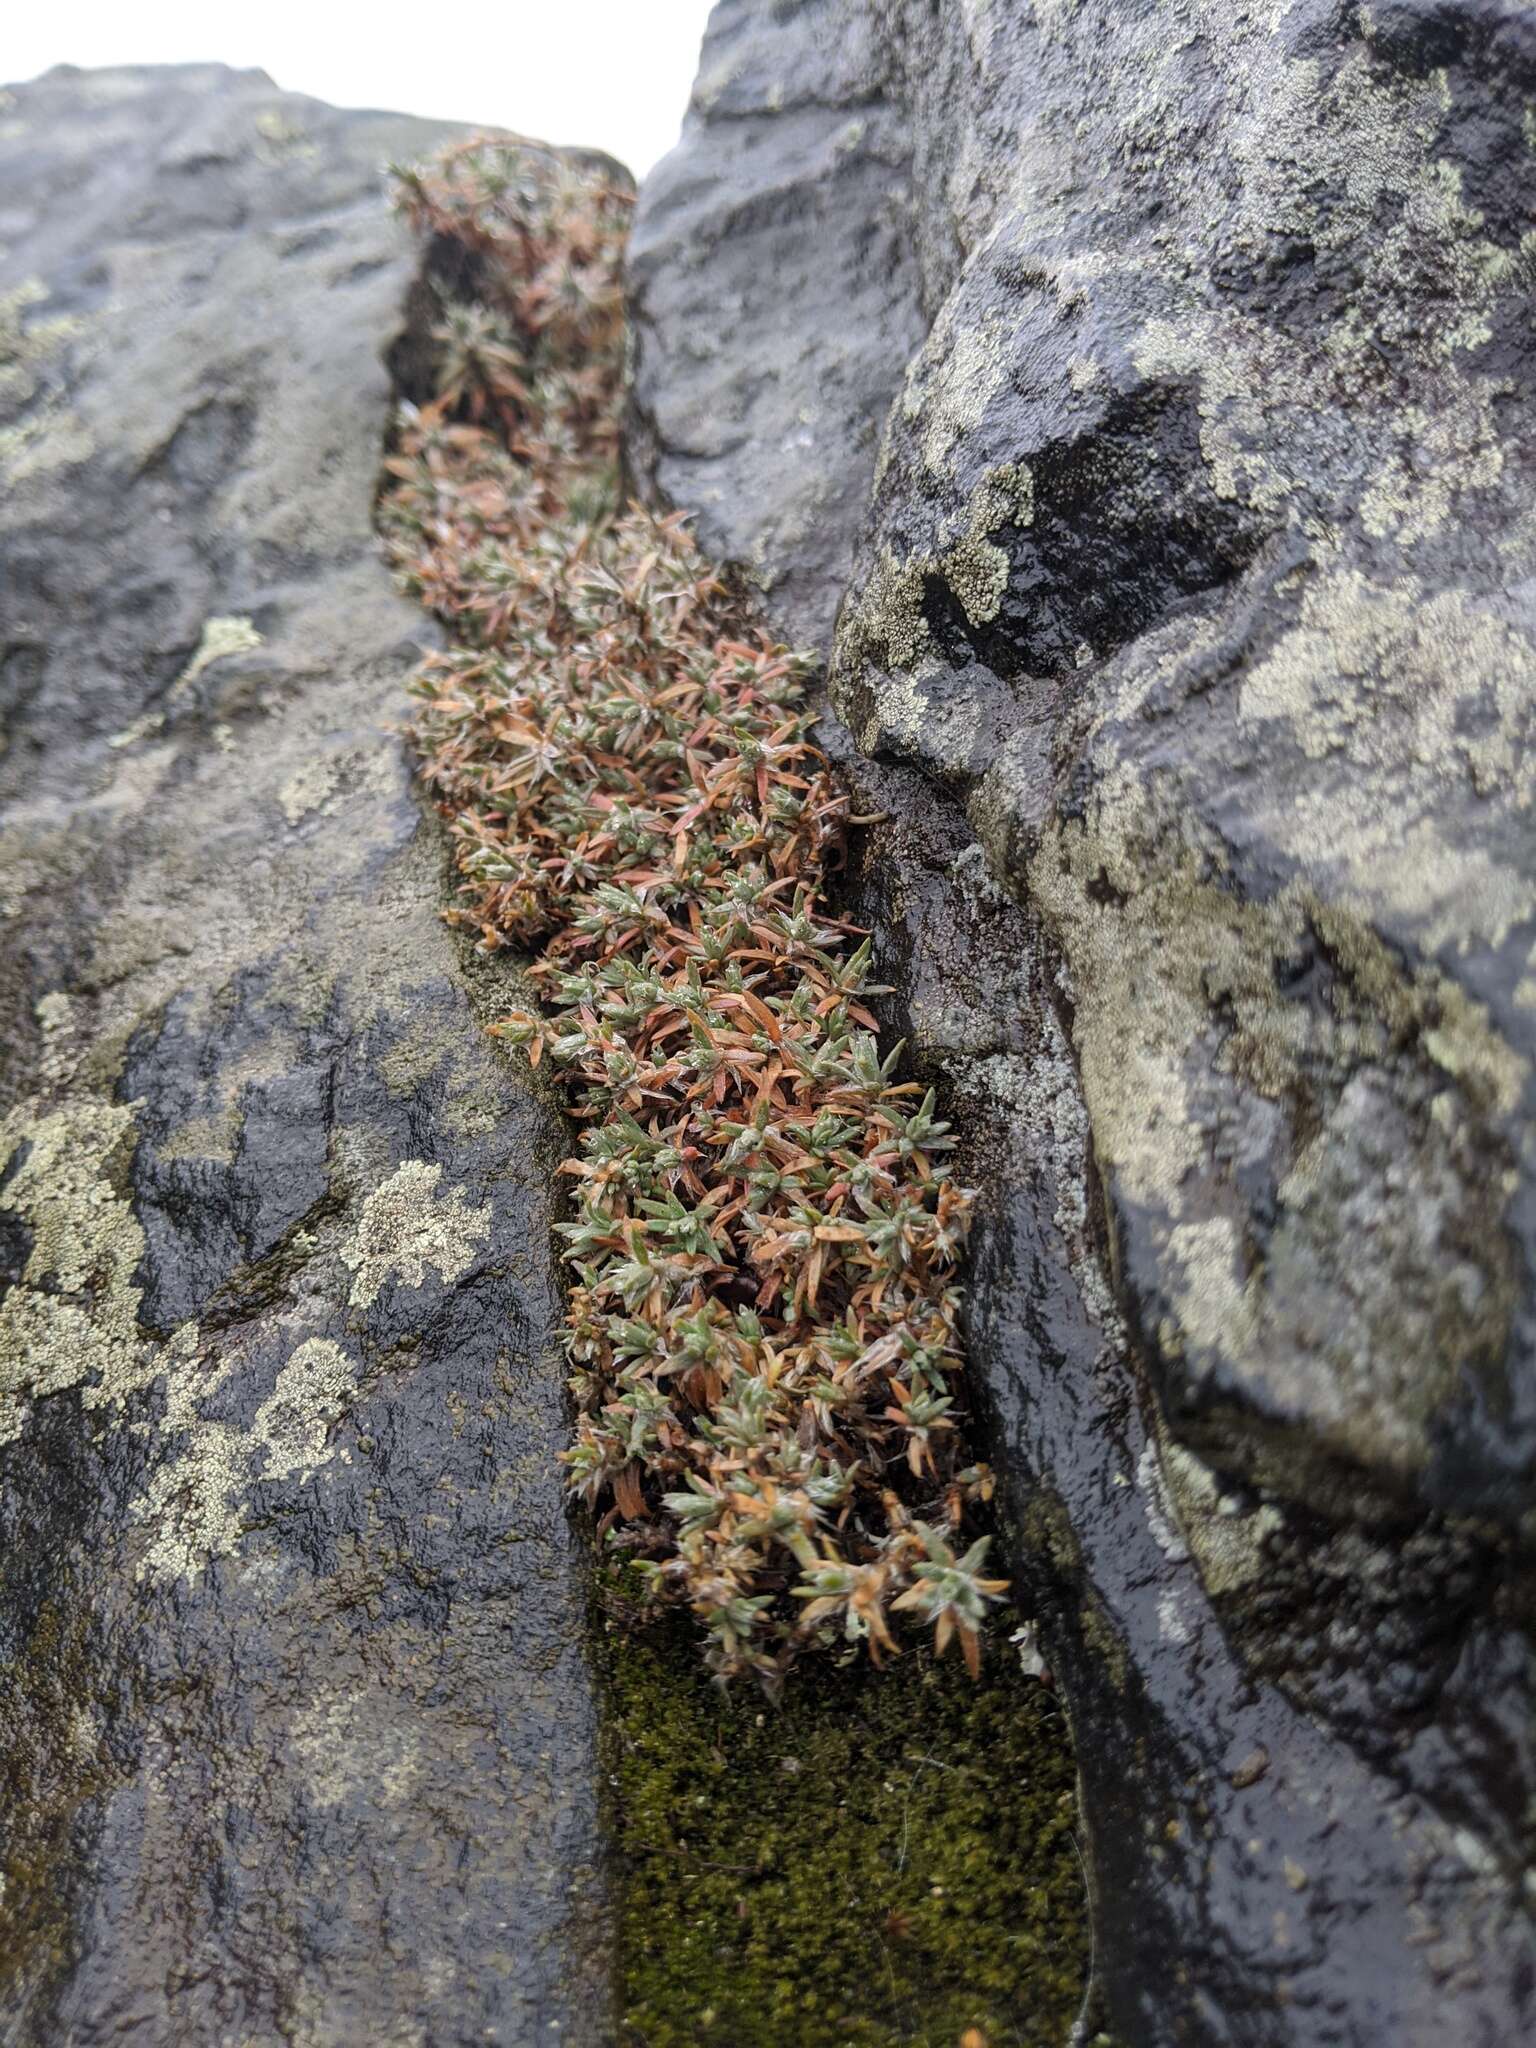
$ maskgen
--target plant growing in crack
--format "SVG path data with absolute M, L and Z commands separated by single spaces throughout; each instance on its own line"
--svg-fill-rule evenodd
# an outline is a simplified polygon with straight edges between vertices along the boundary
M 569 1479 L 657 1599 L 691 1606 L 719 1677 L 753 1673 L 771 1690 L 805 1650 L 860 1645 L 877 1661 L 897 1648 L 891 1618 L 911 1615 L 977 1668 L 983 1620 L 1005 1583 L 983 1575 L 986 1538 L 958 1547 L 993 1478 L 963 1452 L 958 1275 L 971 1204 L 946 1163 L 954 1140 L 930 1092 L 899 1078 L 901 1049 L 877 1045 L 869 941 L 828 909 L 824 875 L 847 812 L 810 735 L 807 662 L 757 633 L 680 521 L 618 502 L 618 457 L 624 333 L 620 269 L 630 198 L 606 176 L 517 144 L 482 139 L 398 176 L 398 204 L 471 294 L 440 312 L 437 395 L 404 413 L 381 523 L 402 581 L 449 626 L 454 642 L 413 678 L 421 771 L 452 830 L 459 882 L 452 916 L 491 948 L 529 948 L 542 1010 L 511 1009 L 498 1029 L 563 1075 L 581 1132 L 564 1253 L 573 1270 L 567 1335 L 577 1419 Z

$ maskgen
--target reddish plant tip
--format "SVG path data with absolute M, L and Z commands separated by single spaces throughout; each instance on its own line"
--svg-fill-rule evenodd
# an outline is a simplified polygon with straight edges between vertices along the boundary
M 911 1620 L 977 1668 L 982 1622 L 1006 1585 L 983 1574 L 987 1540 L 961 1534 L 993 1483 L 963 1450 L 958 1275 L 971 1203 L 945 1163 L 953 1141 L 930 1092 L 898 1077 L 900 1049 L 878 1046 L 866 941 L 828 910 L 823 872 L 848 808 L 809 736 L 806 663 L 754 630 L 678 519 L 619 504 L 617 470 L 624 338 L 621 264 L 630 200 L 599 173 L 518 144 L 479 140 L 398 177 L 399 204 L 468 295 L 440 304 L 435 398 L 403 413 L 382 525 L 402 581 L 446 624 L 454 641 L 412 680 L 420 770 L 452 832 L 459 883 L 452 917 L 488 946 L 524 949 L 541 1008 L 510 1009 L 498 1030 L 562 1076 L 581 1133 L 570 1179 L 568 1351 L 578 1421 L 568 1477 L 659 1600 L 687 1603 L 703 1625 L 707 1662 L 722 1679 L 751 1671 L 772 1690 L 799 1654 L 861 1645 L 879 1662 Z

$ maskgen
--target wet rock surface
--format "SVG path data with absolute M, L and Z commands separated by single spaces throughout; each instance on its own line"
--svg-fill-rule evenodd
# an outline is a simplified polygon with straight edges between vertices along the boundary
M 906 256 L 909 139 L 890 95 L 890 61 L 865 10 L 819 4 L 796 9 L 791 33 L 761 22 L 750 6 L 714 10 L 694 94 L 694 117 L 723 141 L 676 150 L 650 173 L 630 244 L 631 322 L 639 375 L 626 449 L 638 489 L 699 512 L 701 536 L 719 535 L 798 633 L 830 624 L 844 586 L 890 391 L 926 326 L 908 284 Z M 753 251 L 723 300 L 720 247 Z
M 565 1434 L 548 1205 L 564 1139 L 556 1113 L 496 1052 L 474 1016 L 473 974 L 438 921 L 440 855 L 389 727 L 423 622 L 390 588 L 371 527 L 390 393 L 384 357 L 399 326 L 413 261 L 383 202 L 383 162 L 429 149 L 440 130 L 396 116 L 334 112 L 247 73 L 198 68 L 51 74 L 0 101 L 0 1362 L 0 2033 L 9 2042 L 441 2043 L 606 2040 L 606 1905 L 596 1867 L 596 1728 L 582 1644 L 584 1586 L 554 1458 Z
M 1528 11 L 1507 6 L 956 6 L 830 0 L 773 10 L 717 5 L 684 144 L 643 193 L 635 241 L 637 470 L 761 585 L 774 624 L 830 651 L 829 741 L 879 825 L 853 848 L 850 900 L 875 925 L 918 1065 L 945 1076 L 986 1191 L 975 1251 L 970 1337 L 1049 1658 L 1072 1706 L 1096 1886 L 1101 2009 L 1125 2043 L 1510 2042 L 1536 2014 L 1531 1865 L 1536 1383 L 1529 1346 L 1531 1170 L 1531 380 L 1526 233 L 1535 172 L 1525 111 L 1536 54 Z M 731 420 L 711 447 L 686 422 Z

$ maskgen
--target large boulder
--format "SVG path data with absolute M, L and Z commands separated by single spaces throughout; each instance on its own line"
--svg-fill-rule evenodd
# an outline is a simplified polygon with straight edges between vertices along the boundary
M 390 729 L 424 621 L 391 591 L 371 525 L 411 256 L 382 199 L 383 163 L 429 150 L 441 131 L 397 116 L 341 112 L 277 91 L 261 73 L 199 68 L 55 73 L 0 98 L 0 1297 L 0 1967 L 7 2042 L 358 2043 L 605 2041 L 605 1905 L 596 1866 L 596 1726 L 582 1650 L 583 1588 L 554 1456 L 565 1434 L 548 1217 L 560 1119 L 478 1028 L 474 976 L 438 919 L 442 858 Z
M 974 4 L 825 0 L 772 9 L 720 0 L 682 145 L 644 190 L 634 243 L 636 471 L 759 584 L 770 621 L 829 655 L 828 741 L 883 824 L 854 846 L 850 898 L 871 916 L 918 1060 L 948 1077 L 983 1185 L 970 1335 L 1049 1652 L 1073 1705 L 1097 1899 L 1100 1995 L 1128 2044 L 1508 2042 L 1536 2017 L 1532 1624 L 1536 1478 L 1532 710 L 1536 671 L 1535 383 L 1529 314 L 1536 26 L 1528 9 L 1485 0 Z

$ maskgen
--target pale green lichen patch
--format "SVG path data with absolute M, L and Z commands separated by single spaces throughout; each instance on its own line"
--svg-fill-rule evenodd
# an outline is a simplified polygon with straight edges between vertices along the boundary
M 942 521 L 933 553 L 899 556 L 888 547 L 881 550 L 839 630 L 838 671 L 833 678 L 834 694 L 845 712 L 850 709 L 838 678 L 853 675 L 869 660 L 889 672 L 873 721 L 861 721 L 860 744 L 875 751 L 884 730 L 897 733 L 904 723 L 894 698 L 904 692 L 911 701 L 905 727 L 915 732 L 928 705 L 917 686 L 931 640 L 924 605 L 930 579 L 950 590 L 973 628 L 989 623 L 1000 611 L 1011 567 L 1008 551 L 993 538 L 1006 527 L 1028 528 L 1035 515 L 1035 483 L 1030 466 L 1017 461 L 987 469 L 958 517 Z
M 339 765 L 334 758 L 317 756 L 301 764 L 283 785 L 278 794 L 278 801 L 289 824 L 298 824 L 307 815 L 322 808 L 333 793 L 337 785 Z
M 1012 366 L 1012 322 L 1000 308 L 973 325 L 940 320 L 910 370 L 898 404 L 907 420 L 922 422 L 922 457 L 933 474 L 944 474 L 956 445 L 980 423 L 992 398 L 1005 381 Z
M 293 1719 L 287 1736 L 304 1771 L 310 1795 L 319 1806 L 335 1809 L 354 1806 L 359 1800 L 387 1809 L 399 1809 L 412 1797 L 421 1778 L 422 1761 L 410 1731 L 393 1718 L 385 1720 L 368 1710 L 374 1698 L 356 1687 L 318 1691 Z
M 263 644 L 263 637 L 250 618 L 240 615 L 216 615 L 205 620 L 198 645 L 170 688 L 160 709 L 146 714 L 110 738 L 109 745 L 115 748 L 127 747 L 162 730 L 170 710 L 189 690 L 206 669 L 219 660 L 256 649 Z
M 257 113 L 253 124 L 259 139 L 257 155 L 264 160 L 275 163 L 294 158 L 313 158 L 319 154 L 319 146 L 301 125 L 293 121 L 279 108 L 268 108 Z
M 213 663 L 233 655 L 254 650 L 263 644 L 263 637 L 250 618 L 240 615 L 220 615 L 210 617 L 205 621 L 198 646 L 176 680 L 172 694 L 189 686 Z
M 1536 917 L 1536 891 L 1487 844 L 1458 845 L 1436 825 L 1434 814 L 1446 778 L 1456 778 L 1493 815 L 1526 815 L 1536 798 L 1531 681 L 1536 674 L 1536 645 L 1511 623 L 1459 590 L 1428 591 L 1408 577 L 1389 588 L 1343 569 L 1307 590 L 1295 625 L 1242 680 L 1239 716 L 1292 742 L 1308 761 L 1345 770 L 1285 785 L 1283 813 L 1266 822 L 1318 873 L 1332 872 L 1365 909 L 1420 928 L 1429 951 L 1451 944 L 1501 946 L 1512 929 Z
M 74 315 L 55 315 L 45 319 L 29 318 L 32 309 L 45 303 L 51 294 L 39 280 L 30 279 L 0 297 L 0 471 L 13 486 L 35 472 L 83 460 L 93 445 L 87 430 L 50 385 L 49 374 L 67 346 L 83 332 L 83 323 Z
M 1363 923 L 1294 885 L 1262 903 L 1223 887 L 1219 847 L 1202 841 L 1188 817 L 1166 816 L 1128 769 L 1108 779 L 1078 821 L 1052 825 L 1028 871 L 1036 900 L 1070 940 L 1081 1073 L 1101 1165 L 1156 1245 L 1165 1308 L 1156 1328 L 1161 1351 L 1198 1373 L 1213 1358 L 1264 1407 L 1309 1417 L 1316 1444 L 1408 1478 L 1424 1462 L 1431 1418 L 1481 1362 L 1501 1356 L 1514 1287 L 1510 1248 L 1497 1226 L 1511 1170 L 1486 1121 L 1518 1096 L 1525 1068 L 1461 991 L 1432 969 L 1408 974 Z M 1278 1181 L 1262 1258 L 1253 1253 L 1246 1194 L 1213 1164 L 1206 1134 L 1219 1115 L 1231 1146 L 1242 1129 L 1271 1130 L 1269 1103 L 1306 1127 Z M 1332 1005 L 1320 1011 L 1288 999 L 1285 966 L 1325 946 L 1336 974 Z M 1351 1250 L 1359 1237 L 1371 1242 L 1369 1261 Z M 1382 1167 L 1412 1157 L 1412 1175 Z
M 149 1523 L 152 1532 L 136 1568 L 139 1578 L 163 1583 L 195 1578 L 213 1557 L 233 1554 L 250 1523 L 252 1486 L 256 1481 L 311 1480 L 333 1453 L 329 1433 L 354 1402 L 358 1391 L 357 1363 L 334 1341 L 312 1337 L 299 1345 L 279 1372 L 272 1392 L 259 1407 L 249 1429 L 203 1418 L 201 1407 L 233 1371 L 235 1354 L 214 1360 L 200 1354 L 196 1331 L 188 1326 L 168 1345 L 164 1358 L 166 1401 L 162 1430 L 178 1439 L 176 1451 L 154 1471 L 147 1491 L 130 1508 L 135 1519 Z
M 140 1328 L 141 1290 L 136 1278 L 147 1243 L 125 1189 L 135 1138 L 134 1107 L 70 1094 L 51 1107 L 20 1106 L 0 1121 L 0 1209 L 23 1229 L 28 1252 L 19 1277 L 0 1301 L 0 1443 L 19 1437 L 35 1400 L 73 1390 L 87 1410 L 121 1407 L 158 1386 L 164 1403 L 157 1428 L 166 1450 L 129 1514 L 149 1530 L 136 1575 L 158 1582 L 195 1576 L 212 1557 L 231 1554 L 249 1523 L 251 1488 L 258 1480 L 310 1479 L 331 1454 L 330 1433 L 358 1393 L 357 1363 L 332 1340 L 312 1337 L 297 1344 L 248 1428 L 205 1418 L 206 1403 L 229 1379 L 240 1356 L 234 1347 L 212 1353 L 191 1321 L 159 1343 Z M 395 1234 L 399 1270 L 417 1276 L 429 1260 L 452 1275 L 487 1228 L 486 1215 L 452 1201 L 428 1204 L 422 1229 Z M 381 1279 L 388 1268 L 385 1219 L 433 1192 L 440 1169 L 428 1168 L 374 1191 L 386 1200 L 359 1225 L 364 1271 Z M 73 1013 L 68 997 L 56 993 L 41 1002 L 45 1073 L 66 1081 L 73 1068 Z M 130 1427 L 146 1436 L 154 1425 L 140 1417 Z
M 46 303 L 51 294 L 39 279 L 29 279 L 6 294 L 0 294 L 0 409 L 15 410 L 35 399 L 41 388 L 43 371 L 82 330 L 83 324 L 75 315 L 57 315 L 44 319 L 28 318 L 31 309 Z
M 1009 554 L 990 537 L 1006 525 L 1026 527 L 1032 522 L 1034 510 L 1034 473 L 1024 464 L 1009 464 L 987 472 L 967 505 L 965 536 L 940 558 L 940 573 L 974 628 L 997 618 L 1007 586 L 1011 566 Z
M 396 1041 L 379 1057 L 378 1070 L 392 1099 L 407 1099 L 436 1077 L 444 1093 L 442 1116 L 453 1133 L 467 1139 L 484 1137 L 495 1130 L 505 1114 L 496 1056 L 478 1045 L 468 1052 L 462 1043 L 443 1032 L 441 1011 L 429 1004 L 408 1015 Z M 486 956 L 464 948 L 464 964 L 472 1004 L 485 995 L 490 1022 L 499 1017 L 509 991 L 502 961 L 491 974 L 486 974 Z M 518 980 L 510 991 L 518 998 L 528 994 Z
M 116 1177 L 132 1141 L 132 1109 L 77 1098 L 42 1114 L 19 1107 L 0 1122 L 0 1172 L 12 1168 L 0 1195 L 0 1210 L 13 1216 L 32 1236 L 21 1277 L 0 1302 L 0 1443 L 20 1435 L 29 1400 L 75 1387 L 88 1407 L 121 1400 L 153 1376 L 153 1364 L 136 1326 L 140 1291 L 133 1278 L 144 1251 L 144 1236 Z
M 245 1477 L 250 1439 L 233 1423 L 204 1421 L 199 1406 L 226 1380 L 235 1362 L 232 1355 L 222 1360 L 201 1358 L 196 1327 L 189 1326 L 174 1337 L 162 1356 L 165 1403 L 161 1431 L 178 1442 L 151 1474 L 147 1490 L 129 1505 L 132 1519 L 149 1524 L 148 1540 L 135 1568 L 137 1578 L 163 1584 L 196 1577 L 213 1556 L 232 1554 L 244 1525 L 244 1513 L 238 1494 Z
M 850 657 L 883 657 L 883 665 L 895 670 L 910 669 L 930 631 L 922 612 L 925 583 L 934 566 L 921 560 L 900 560 L 890 549 L 882 549 L 861 591 L 858 608 L 848 623 Z
M 211 1557 L 232 1552 L 247 1522 L 252 1477 L 308 1479 L 327 1458 L 327 1433 L 356 1393 L 356 1366 L 334 1342 L 312 1338 L 295 1349 L 249 1429 L 203 1419 L 201 1408 L 232 1372 L 236 1354 L 206 1356 L 195 1323 L 183 1324 L 163 1346 L 146 1339 L 137 1323 L 141 1294 L 134 1277 L 145 1250 L 144 1235 L 118 1182 L 133 1137 L 133 1110 L 77 1098 L 35 1120 L 15 1111 L 0 1128 L 0 1161 L 21 1157 L 0 1195 L 0 1208 L 16 1216 L 33 1235 L 25 1269 L 0 1306 L 0 1442 L 20 1435 L 30 1401 L 74 1388 L 87 1409 L 116 1406 L 160 1383 L 163 1390 L 162 1436 L 175 1442 L 129 1513 L 152 1529 L 137 1574 L 157 1581 L 195 1575 Z
M 1386 430 L 1368 462 L 1360 513 L 1367 531 L 1410 544 L 1443 531 L 1463 493 L 1496 483 L 1504 464 L 1495 403 L 1514 386 L 1466 374 L 1467 355 L 1490 339 L 1488 307 L 1532 265 L 1529 245 L 1512 252 L 1484 232 L 1484 216 L 1466 202 L 1461 168 L 1434 153 L 1450 107 L 1444 71 L 1420 78 L 1385 71 L 1363 47 L 1326 66 L 1309 58 L 1278 66 L 1268 82 L 1268 118 L 1236 128 L 1232 144 L 1242 175 L 1230 237 L 1256 245 L 1289 235 L 1319 250 L 1344 252 L 1359 274 L 1346 302 L 1316 337 L 1299 340 L 1230 308 L 1204 302 L 1175 317 L 1157 311 L 1145 321 L 1131 353 L 1143 377 L 1175 375 L 1197 381 L 1203 454 L 1218 495 L 1299 520 L 1308 495 L 1318 391 L 1376 381 L 1383 344 L 1436 375 L 1434 410 L 1407 403 L 1383 414 Z M 1212 35 L 1225 38 L 1230 10 L 1222 10 Z
M 257 1412 L 252 1428 L 256 1441 L 266 1452 L 265 1477 L 309 1477 L 328 1457 L 328 1433 L 352 1403 L 358 1387 L 356 1362 L 335 1342 L 313 1337 L 299 1346 L 279 1372 L 273 1391 Z
M 385 1285 L 393 1280 L 414 1288 L 423 1285 L 431 1268 L 450 1284 L 466 1272 L 491 1232 L 490 1204 L 472 1207 L 461 1188 L 438 1197 L 443 1167 L 420 1160 L 407 1160 L 367 1198 L 355 1229 L 342 1248 L 342 1258 L 356 1272 L 349 1300 L 357 1309 L 371 1306 Z
M 1179 1529 L 1196 1564 L 1207 1592 L 1215 1599 L 1227 1599 L 1265 1577 L 1268 1546 L 1285 1525 L 1281 1512 L 1272 1502 L 1241 1500 L 1223 1493 L 1214 1471 L 1162 1428 L 1155 1450 L 1149 1445 L 1148 1456 L 1158 1469 L 1160 1498 Z

